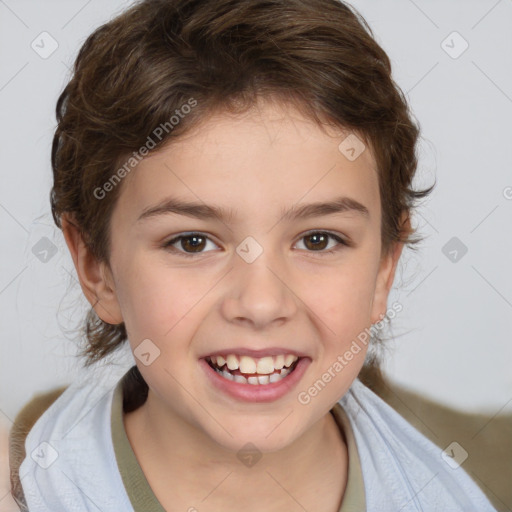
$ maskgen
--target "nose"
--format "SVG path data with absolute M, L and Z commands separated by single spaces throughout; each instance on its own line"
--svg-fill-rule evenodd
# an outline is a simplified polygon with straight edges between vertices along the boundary
M 240 258 L 236 259 L 234 271 L 230 273 L 230 279 L 222 306 L 222 313 L 230 323 L 250 324 L 253 329 L 262 330 L 274 324 L 280 324 L 290 320 L 297 311 L 297 299 L 293 292 L 293 285 L 290 281 L 289 273 L 284 272 L 282 265 L 278 266 L 276 260 L 270 258 L 268 252 L 264 251 L 254 262 L 248 263 Z

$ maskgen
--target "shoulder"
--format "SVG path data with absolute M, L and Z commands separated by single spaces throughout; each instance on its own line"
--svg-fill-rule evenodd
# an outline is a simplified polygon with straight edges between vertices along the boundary
M 67 386 L 62 386 L 47 392 L 35 395 L 21 410 L 17 415 L 11 428 L 9 436 L 9 459 L 10 473 L 11 493 L 21 510 L 27 510 L 19 475 L 19 469 L 22 462 L 26 455 L 25 450 L 25 442 L 27 435 L 33 426 L 44 412 L 54 403 L 65 390 Z
M 113 393 L 120 380 L 118 372 L 94 372 L 68 386 L 34 397 L 17 416 L 11 437 L 12 492 L 23 505 L 43 510 L 61 509 L 63 505 L 60 500 L 67 495 L 67 499 L 77 493 L 77 486 L 88 490 L 90 497 L 96 495 L 107 503 L 114 502 L 122 491 L 117 473 L 111 435 L 111 414 Z M 84 499 L 80 496 L 74 496 L 77 506 Z M 63 477 L 73 475 L 72 479 Z
M 408 398 L 395 386 L 385 383 L 371 390 L 357 378 L 340 402 L 349 417 L 353 427 L 364 477 L 372 483 L 369 499 L 369 507 L 372 502 L 399 507 L 408 502 L 406 510 L 420 510 L 424 507 L 434 507 L 441 502 L 455 510 L 473 510 L 490 511 L 494 510 L 482 490 L 467 472 L 467 465 L 463 468 L 463 452 L 458 450 L 462 443 L 461 431 L 450 428 L 450 424 L 456 427 L 457 412 L 443 409 L 434 403 L 424 407 L 423 412 L 414 412 L 412 404 L 418 405 L 422 398 L 418 396 L 408 404 Z M 434 410 L 440 421 L 433 426 Z M 455 439 L 461 441 L 458 445 L 449 446 Z M 478 470 L 481 475 L 485 474 L 482 467 Z M 419 488 L 426 488 L 420 493 L 415 492 Z M 453 456 L 451 448 L 456 448 Z
M 443 451 L 449 448 L 446 453 L 452 455 L 452 448 L 455 457 L 461 462 L 461 466 L 487 496 L 494 506 L 499 509 L 504 504 L 512 510 L 512 464 L 512 414 L 503 414 L 495 415 L 462 411 L 442 404 L 395 384 L 387 382 L 374 390 L 381 398 L 417 430 Z

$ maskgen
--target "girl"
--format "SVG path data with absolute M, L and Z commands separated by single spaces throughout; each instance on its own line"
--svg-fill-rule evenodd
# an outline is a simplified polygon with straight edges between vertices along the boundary
M 493 507 L 457 461 L 457 452 L 447 457 L 372 391 L 380 377 L 372 347 L 378 342 L 378 332 L 403 306 L 386 303 L 403 246 L 417 242 L 409 221 L 416 201 L 431 191 L 411 188 L 417 165 L 415 150 L 419 131 L 410 116 L 404 96 L 392 80 L 390 62 L 361 16 L 338 0 L 142 0 L 94 32 L 79 51 L 72 78 L 59 99 L 52 157 L 54 177 L 51 204 L 55 222 L 63 231 L 83 291 L 92 308 L 86 322 L 88 364 L 104 359 L 128 340 L 136 364 L 124 376 L 74 383 L 47 409 L 28 434 L 15 492 L 21 507 L 31 512 L 86 511 L 136 511 L 303 510 L 324 512 L 349 511 L 493 511 Z

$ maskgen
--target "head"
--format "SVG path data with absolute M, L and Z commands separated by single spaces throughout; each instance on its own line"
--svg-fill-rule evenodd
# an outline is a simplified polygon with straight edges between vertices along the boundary
M 84 293 L 92 307 L 86 321 L 86 356 L 88 364 L 106 357 L 128 340 L 134 353 L 145 339 L 152 363 L 135 358 L 140 372 L 161 405 L 225 445 L 239 446 L 242 435 L 253 437 L 275 424 L 284 404 L 297 409 L 284 432 L 262 442 L 262 451 L 274 449 L 305 431 L 336 402 L 365 367 L 366 344 L 308 406 L 297 402 L 297 394 L 328 370 L 362 332 L 384 317 L 397 264 L 404 245 L 417 243 L 409 220 L 416 200 L 429 193 L 411 188 L 418 161 L 415 153 L 419 130 L 411 118 L 405 98 L 392 79 L 390 61 L 359 14 L 337 0 L 235 1 L 145 0 L 96 30 L 86 41 L 78 54 L 72 78 L 57 102 L 58 123 L 51 156 L 55 180 L 50 199 L 55 222 L 63 229 Z M 243 403 L 234 412 L 232 399 L 207 386 L 201 362 L 206 356 L 238 348 L 250 350 L 282 349 L 301 354 L 308 364 L 299 388 L 275 402 Z M 233 438 L 202 411 L 192 397 L 217 408 Z M 322 206 L 314 216 L 292 216 L 305 204 L 334 202 L 342 197 L 341 208 Z M 149 213 L 172 198 L 166 214 Z M 196 203 L 195 217 L 189 204 L 178 215 L 176 203 Z

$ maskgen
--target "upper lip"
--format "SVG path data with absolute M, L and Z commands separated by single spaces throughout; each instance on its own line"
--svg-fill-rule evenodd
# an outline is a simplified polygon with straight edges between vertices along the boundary
M 267 356 L 272 356 L 292 354 L 301 357 L 309 357 L 307 354 L 294 348 L 272 347 L 261 349 L 254 349 L 239 347 L 232 347 L 234 348 L 214 350 L 200 357 L 205 358 L 212 356 L 217 356 L 219 355 L 225 357 L 232 354 L 243 356 L 243 355 L 258 359 Z

